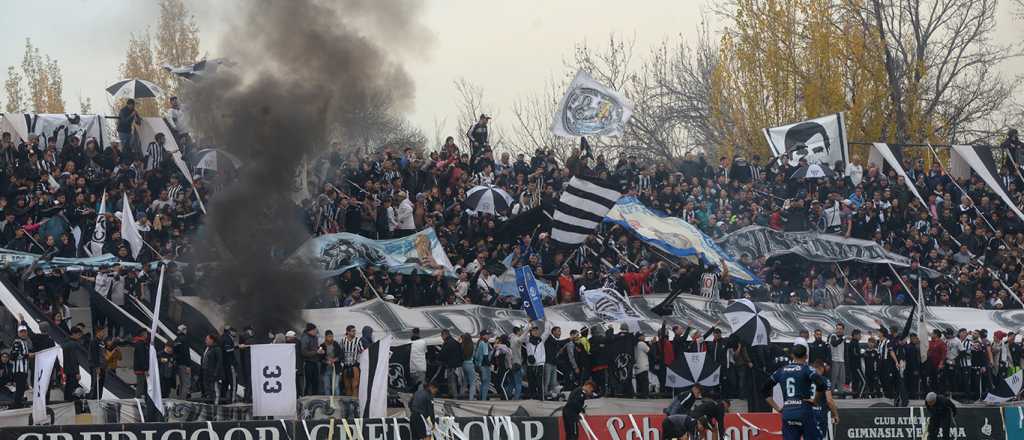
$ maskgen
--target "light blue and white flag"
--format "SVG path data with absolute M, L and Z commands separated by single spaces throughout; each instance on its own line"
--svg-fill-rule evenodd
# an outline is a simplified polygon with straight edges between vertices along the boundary
M 528 264 L 514 269 L 516 282 L 520 296 L 523 301 L 523 308 L 532 320 L 539 320 L 544 319 L 544 307 L 542 301 L 542 296 L 535 278 L 532 269 Z
M 733 281 L 741 285 L 759 284 L 763 282 L 753 273 L 743 266 L 731 255 L 722 249 L 708 236 L 695 226 L 680 218 L 666 216 L 647 207 L 634 197 L 622 197 L 608 213 L 604 221 L 618 224 L 633 233 L 637 238 L 670 254 L 680 257 L 698 257 L 707 265 L 718 266 L 723 258 L 729 270 L 729 274 Z
M 507 268 L 501 275 L 497 276 L 494 288 L 498 295 L 504 297 L 515 297 L 520 295 L 515 272 L 512 267 L 513 254 L 509 254 L 501 263 Z M 536 284 L 539 290 L 542 298 L 554 298 L 556 295 L 556 289 L 546 282 Z
M 73 271 L 76 269 L 80 270 L 86 268 L 96 269 L 112 265 L 118 263 L 118 259 L 114 256 L 110 254 L 104 254 L 93 257 L 79 258 L 55 257 L 47 261 L 40 262 L 38 267 L 42 269 L 63 268 Z M 41 257 L 42 255 L 0 248 L 0 268 L 8 268 L 16 270 L 20 270 L 29 267 Z M 128 265 L 137 266 L 129 263 Z
M 310 239 L 285 261 L 284 266 L 291 269 L 310 270 L 317 272 L 323 277 L 331 277 L 353 268 L 367 266 L 385 266 L 390 272 L 430 274 L 442 269 L 446 276 L 454 276 L 454 269 L 433 228 L 429 228 L 406 237 L 384 240 L 375 240 L 351 233 L 340 233 L 324 235 Z

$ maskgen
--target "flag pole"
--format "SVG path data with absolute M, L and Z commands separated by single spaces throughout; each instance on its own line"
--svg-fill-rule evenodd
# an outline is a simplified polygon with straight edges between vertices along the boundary
M 357 267 L 357 269 L 369 289 L 374 293 L 376 297 L 382 301 L 384 301 L 372 284 L 368 279 L 363 271 L 362 267 Z

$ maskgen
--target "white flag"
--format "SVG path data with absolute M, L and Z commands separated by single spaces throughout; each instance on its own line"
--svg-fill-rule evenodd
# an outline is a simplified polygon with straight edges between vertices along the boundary
M 95 227 L 89 244 L 85 250 L 88 255 L 94 257 L 101 255 L 106 238 L 106 228 L 105 221 L 106 203 L 107 195 L 104 190 L 96 220 Z
M 47 420 L 46 413 L 46 403 L 48 395 L 51 375 L 54 366 L 62 349 L 58 345 L 51 348 L 37 352 L 35 358 L 32 416 L 35 424 L 41 424 Z
M 153 312 L 153 319 L 150 326 L 149 363 L 150 367 L 147 376 L 147 392 L 152 403 L 157 411 L 165 415 L 165 410 L 162 401 L 162 392 L 159 371 L 159 363 L 155 346 L 154 345 L 155 337 L 159 321 L 159 316 L 162 297 L 162 292 L 164 284 L 165 265 L 161 264 L 157 290 Z
M 143 246 L 143 241 L 137 225 L 134 219 L 127 193 L 123 194 L 123 202 L 121 224 L 120 230 L 122 238 L 128 242 L 131 248 L 132 258 L 137 258 Z
M 552 129 L 553 134 L 564 137 L 599 136 L 621 136 L 633 112 L 633 103 L 622 94 L 594 80 L 587 72 L 580 70 L 574 78 L 554 115 Z
M 251 364 L 253 415 L 261 417 L 266 416 L 293 417 L 296 415 L 295 350 L 295 344 L 260 344 L 251 346 Z
M 799 159 L 804 158 L 811 164 L 817 163 L 832 167 L 836 161 L 843 161 L 844 164 L 848 163 L 849 152 L 844 113 L 834 114 L 780 127 L 764 128 L 764 134 L 772 152 L 775 157 L 792 153 L 789 163 L 794 166 L 799 163 Z

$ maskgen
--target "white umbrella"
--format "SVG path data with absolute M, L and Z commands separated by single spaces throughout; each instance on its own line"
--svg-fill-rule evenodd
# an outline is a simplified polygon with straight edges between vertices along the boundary
M 480 213 L 488 213 L 496 216 L 503 215 L 508 212 L 513 200 L 511 196 L 503 190 L 492 185 L 481 185 L 468 190 L 466 200 L 462 203 L 467 210 Z
M 195 164 L 194 168 L 198 170 L 200 169 L 213 171 L 217 171 L 241 168 L 242 162 L 235 156 L 220 149 L 214 148 L 206 148 L 195 153 L 194 158 Z
M 134 99 L 141 98 L 153 98 L 163 93 L 159 87 L 148 81 L 137 79 L 126 79 L 118 82 L 106 88 L 106 91 L 112 95 L 115 99 L 120 98 L 130 98 Z
M 767 345 L 770 328 L 769 320 L 759 315 L 759 310 L 755 304 L 749 300 L 745 299 L 739 299 L 730 304 L 725 311 L 725 315 L 732 329 L 732 333 L 742 341 L 752 346 Z

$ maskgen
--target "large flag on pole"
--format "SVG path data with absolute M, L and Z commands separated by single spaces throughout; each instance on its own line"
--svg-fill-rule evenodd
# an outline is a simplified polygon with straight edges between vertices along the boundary
M 998 172 L 990 147 L 984 146 L 958 145 L 953 145 L 952 148 L 982 179 L 989 187 L 994 192 L 1003 200 L 1018 217 L 1024 220 L 1024 213 L 1016 205 L 1004 189 L 997 178 Z
M 153 310 L 153 319 L 150 325 L 149 358 L 149 367 L 147 378 L 147 398 L 146 403 L 150 413 L 155 415 L 158 412 L 161 416 L 165 414 L 165 410 L 162 401 L 162 394 L 159 371 L 159 363 L 156 350 L 154 343 L 159 321 L 160 308 L 162 299 L 162 292 L 164 285 L 165 265 L 161 263 L 157 290 Z M 154 422 L 157 420 L 148 420 Z
M 360 381 L 358 393 L 361 417 L 365 419 L 386 417 L 389 371 L 389 360 L 392 336 L 388 335 L 372 344 L 361 353 L 359 358 L 360 368 Z
M 620 190 L 613 185 L 606 181 L 575 176 L 569 182 L 556 205 L 555 213 L 553 217 L 551 237 L 555 242 L 567 247 L 579 246 L 590 234 L 592 234 L 621 196 Z
M 32 415 L 34 424 L 41 424 L 45 423 L 46 417 L 46 404 L 50 387 L 51 376 L 54 365 L 57 361 L 62 349 L 58 345 L 51 348 L 37 352 L 35 356 L 33 395 Z
M 542 301 L 542 295 L 539 288 L 531 267 L 526 265 L 514 269 L 515 272 L 516 282 L 523 304 L 523 308 L 532 320 L 539 320 L 544 319 L 544 307 Z
M 127 194 L 126 192 L 123 196 L 122 215 L 120 232 L 123 239 L 129 243 L 131 249 L 132 257 L 137 258 L 144 244 L 144 242 L 139 231 L 138 226 L 135 221 Z
M 844 114 L 838 113 L 780 127 L 764 128 L 764 134 L 772 152 L 775 157 L 792 153 L 789 163 L 796 166 L 801 158 L 806 158 L 809 163 L 823 163 L 830 167 L 834 165 L 836 161 L 848 162 L 849 153 Z
M 910 179 L 890 148 L 886 143 L 874 143 L 873 148 L 879 153 L 889 166 L 895 170 L 898 176 L 902 176 L 906 186 L 926 208 L 928 205 L 927 201 L 922 197 L 913 181 Z
M 294 417 L 296 413 L 295 397 L 296 393 L 296 374 L 289 374 L 295 371 L 295 344 L 259 344 L 251 346 L 251 366 L 253 415 L 260 417 Z
M 104 191 L 97 214 L 95 226 L 92 236 L 88 245 L 85 250 L 88 255 L 92 257 L 96 257 L 101 255 L 106 238 L 106 222 L 105 218 L 107 193 Z
M 621 136 L 633 112 L 633 103 L 622 94 L 594 80 L 587 72 L 580 70 L 572 81 L 553 118 L 552 133 L 558 136 L 567 137 L 596 136 Z

